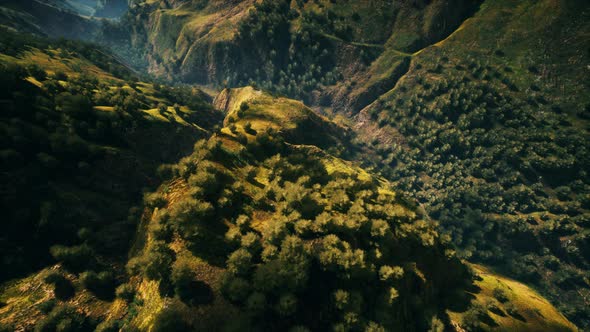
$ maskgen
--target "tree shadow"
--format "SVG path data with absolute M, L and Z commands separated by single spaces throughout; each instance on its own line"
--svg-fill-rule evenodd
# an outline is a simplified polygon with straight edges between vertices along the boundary
M 72 284 L 70 280 L 63 278 L 64 279 L 57 280 L 54 284 L 54 291 L 55 297 L 59 300 L 64 301 L 68 300 L 74 296 L 75 294 L 75 289 Z
M 477 298 L 470 292 L 463 290 L 461 290 L 456 292 L 453 296 L 449 297 L 449 301 L 447 301 L 447 309 L 453 312 L 457 312 L 461 313 L 467 311 L 472 301 Z
M 254 186 L 258 188 L 263 189 L 265 188 L 265 185 L 261 183 L 255 179 L 249 179 L 248 182 Z
M 198 280 L 193 280 L 190 284 L 188 289 L 180 297 L 183 302 L 189 305 L 196 306 L 200 305 L 204 305 L 212 303 L 214 299 L 214 293 L 211 287 L 206 283 L 202 281 Z
M 165 278 L 161 280 L 160 281 L 158 285 L 158 290 L 161 297 L 170 297 L 174 296 L 174 291 L 172 283 L 169 279 L 170 278 Z
M 478 294 L 482 289 L 476 285 L 474 281 L 478 280 L 479 276 L 475 276 L 472 280 L 469 280 L 464 283 L 462 287 L 458 289 L 450 296 L 448 302 L 446 300 L 447 308 L 454 312 L 464 312 L 468 310 L 471 305 L 471 302 L 476 298 L 474 294 Z
M 481 287 L 477 286 L 476 284 L 472 283 L 473 284 L 466 285 L 466 287 L 464 289 L 466 292 L 474 294 L 478 294 L 481 290 Z
M 491 306 L 493 307 L 488 308 L 489 311 L 497 315 L 502 317 L 506 317 L 507 315 L 502 309 L 496 306 Z
M 188 249 L 196 256 L 204 260 L 209 264 L 218 267 L 225 267 L 225 262 L 227 257 L 231 253 L 224 236 L 226 230 L 222 230 L 216 231 L 212 230 L 201 236 L 197 239 L 191 240 Z M 224 224 L 220 226 L 227 228 Z
M 511 311 L 513 312 L 509 312 L 509 315 L 514 318 L 523 322 L 525 322 L 527 321 L 525 317 L 520 314 L 520 313 L 516 311 Z
M 486 314 L 481 317 L 480 318 L 481 322 L 493 328 L 496 327 L 500 326 L 499 325 L 489 314 Z
M 110 302 L 114 300 L 115 298 L 115 289 L 114 285 L 101 285 L 101 286 L 90 289 L 89 290 L 95 297 L 101 300 Z

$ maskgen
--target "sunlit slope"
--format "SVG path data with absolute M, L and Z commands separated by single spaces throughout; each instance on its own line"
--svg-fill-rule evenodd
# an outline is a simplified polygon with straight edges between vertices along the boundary
M 484 266 L 472 265 L 477 276 L 472 290 L 466 291 L 465 296 L 471 299 L 471 304 L 475 307 L 463 313 L 454 312 L 453 308 L 449 310 L 450 319 L 470 329 L 475 329 L 479 328 L 485 331 L 579 331 L 576 327 L 570 322 L 552 305 L 544 298 L 526 285 L 492 272 Z

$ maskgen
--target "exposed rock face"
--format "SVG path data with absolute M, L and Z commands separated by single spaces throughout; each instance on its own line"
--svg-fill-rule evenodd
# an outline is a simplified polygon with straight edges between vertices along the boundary
M 190 1 L 182 0 L 168 0 L 152 3 L 141 3 L 133 7 L 132 14 L 135 20 L 132 24 L 135 30 L 146 29 L 145 45 L 150 72 L 159 76 L 191 83 L 238 86 L 248 84 L 250 79 L 257 81 L 258 70 L 272 80 L 277 80 L 281 71 L 292 77 L 288 67 L 297 65 L 303 58 L 293 57 L 289 49 L 300 49 L 300 44 L 295 44 L 298 34 L 305 33 L 302 23 L 310 12 L 315 11 L 311 2 L 301 8 L 294 2 L 290 4 L 293 16 L 289 16 L 289 31 L 292 47 L 269 41 L 265 47 L 239 39 L 240 26 L 255 8 L 253 0 L 235 0 L 231 1 L 211 0 Z M 403 1 L 394 3 L 381 1 L 351 4 L 358 10 L 359 16 L 347 17 L 342 11 L 343 5 L 338 3 L 330 4 L 323 10 L 335 13 L 350 26 L 352 39 L 345 41 L 333 35 L 333 31 L 312 28 L 317 34 L 310 43 L 317 43 L 328 53 L 329 63 L 322 63 L 322 70 L 338 76 L 354 84 L 353 88 L 341 82 L 337 85 L 328 82 L 305 92 L 306 96 L 285 94 L 292 97 L 302 98 L 309 104 L 330 106 L 345 113 L 354 114 L 371 103 L 380 95 L 392 89 L 397 81 L 409 69 L 409 55 L 446 37 L 477 9 L 478 2 L 462 0 Z M 377 35 L 371 21 L 377 21 L 382 25 Z M 262 56 L 276 50 L 278 56 L 272 59 Z M 304 85 L 297 76 L 304 73 L 294 73 L 296 85 Z M 383 14 L 378 17 L 374 15 L 376 11 Z
M 134 9 L 133 13 L 138 14 L 133 24 L 147 30 L 147 40 L 139 40 L 140 44 L 144 42 L 148 53 L 149 71 L 157 75 L 189 82 L 194 82 L 205 84 L 222 82 L 233 67 L 233 62 L 240 53 L 236 46 L 233 42 L 236 24 L 252 5 L 253 1 L 203 1 L 199 2 L 175 1 L 167 1 L 154 6 L 143 5 Z

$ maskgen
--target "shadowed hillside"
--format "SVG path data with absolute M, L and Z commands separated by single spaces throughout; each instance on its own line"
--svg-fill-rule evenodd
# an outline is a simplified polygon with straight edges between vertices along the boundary
M 5 216 L 0 244 L 2 254 L 2 280 L 34 270 L 52 261 L 48 249 L 53 244 L 71 245 L 80 241 L 87 243 L 99 253 L 117 259 L 122 259 L 135 228 L 133 213 L 127 221 L 129 211 L 141 196 L 142 188 L 157 184 L 156 169 L 160 163 L 174 161 L 190 151 L 194 137 L 204 137 L 220 118 L 198 91 L 188 89 L 172 89 L 138 81 L 136 77 L 102 50 L 90 45 L 73 42 L 48 42 L 35 38 L 3 31 L 1 52 L 2 88 L 2 205 L 10 208 Z

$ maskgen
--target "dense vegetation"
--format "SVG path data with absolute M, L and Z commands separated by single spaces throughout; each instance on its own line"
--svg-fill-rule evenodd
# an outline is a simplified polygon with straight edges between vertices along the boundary
M 194 153 L 171 168 L 172 179 L 163 186 L 163 191 L 147 195 L 146 204 L 153 208 L 151 232 L 144 254 L 132 260 L 128 266 L 130 272 L 160 282 L 160 294 L 171 297 L 175 295 L 187 305 L 204 303 L 218 292 L 241 311 L 240 318 L 222 324 L 268 330 L 356 330 L 427 329 L 455 289 L 470 281 L 466 268 L 454 256 L 453 252 L 434 230 L 432 225 L 420 219 L 408 204 L 376 179 L 361 171 L 340 166 L 341 170 L 328 172 L 324 163 L 329 156 L 287 144 L 275 130 L 253 132 L 248 134 L 240 130 L 228 137 L 223 131 L 206 142 L 197 142 Z M 210 277 L 196 280 L 194 263 L 201 261 L 226 268 L 217 284 Z M 248 111 L 243 111 L 241 115 L 247 118 Z
M 154 182 L 158 162 L 177 159 L 187 148 L 186 143 L 180 145 L 175 139 L 204 134 L 203 130 L 194 127 L 177 125 L 173 122 L 152 121 L 142 109 L 157 108 L 161 103 L 143 93 L 133 75 L 102 51 L 89 45 L 64 41 L 50 42 L 3 31 L 1 47 L 5 61 L 0 66 L 2 113 L 1 131 L 2 135 L 2 205 L 7 208 L 0 240 L 2 280 L 42 266 L 51 261 L 48 247 L 55 244 L 82 245 L 81 247 L 52 247 L 51 256 L 76 268 L 84 264 L 92 265 L 93 256 L 101 253 L 121 260 L 134 231 L 136 211 L 131 213 L 127 221 L 128 211 L 135 203 L 143 188 Z M 197 121 L 209 129 L 217 121 L 200 95 L 183 88 L 158 88 L 157 95 L 172 105 L 178 101 L 194 109 L 204 111 Z M 69 61 L 73 68 L 65 67 L 69 72 L 41 67 L 28 59 L 41 59 L 46 57 L 61 62 Z M 157 141 L 149 136 L 174 129 L 178 131 L 169 139 Z M 109 76 L 91 76 L 90 65 L 105 69 Z M 185 113 L 177 112 L 191 123 L 198 119 L 194 113 Z M 176 121 L 163 104 L 161 114 Z M 154 149 L 155 143 L 168 146 L 166 150 Z
M 590 102 L 587 68 L 590 8 L 583 0 L 561 1 L 422 1 L 205 1 L 138 1 L 120 21 L 104 21 L 95 39 L 107 47 L 65 40 L 54 40 L 15 33 L 12 29 L 53 34 L 64 27 L 47 25 L 37 7 L 31 18 L 17 1 L 0 7 L 0 41 L 0 169 L 2 205 L 6 211 L 0 239 L 0 330 L 33 329 L 43 331 L 192 330 L 322 330 L 357 331 L 465 329 L 472 332 L 496 327 L 507 330 L 572 330 L 572 325 L 544 298 L 511 277 L 532 286 L 582 329 L 590 327 L 590 178 L 588 174 Z M 221 111 L 214 110 L 205 94 L 178 81 L 208 84 L 207 89 L 248 85 L 245 89 L 224 89 L 212 103 L 226 114 L 222 129 Z M 174 87 L 152 82 L 134 71 L 155 73 L 160 83 L 174 81 Z M 337 124 L 315 113 L 300 102 L 278 96 L 301 99 L 320 113 L 332 115 Z M 96 30 L 95 21 L 80 37 Z
M 475 57 L 454 63 L 442 54 L 437 54 L 442 60 L 437 64 L 421 61 L 415 64 L 420 74 L 398 86 L 400 94 L 380 100 L 371 108 L 370 115 L 380 127 L 394 127 L 404 138 L 386 146 L 375 142 L 383 164 L 382 174 L 395 181 L 402 190 L 422 203 L 432 218 L 440 221 L 442 231 L 452 237 L 454 243 L 461 248 L 461 257 L 498 266 L 508 274 L 538 286 L 556 298 L 568 301 L 560 309 L 585 323 L 590 313 L 584 299 L 590 286 L 587 282 L 590 256 L 589 209 L 590 180 L 586 169 L 590 162 L 588 133 L 584 130 L 588 107 L 582 105 L 567 110 L 552 100 L 551 91 L 541 85 L 533 84 L 523 86 L 512 81 L 514 70 L 509 66 L 502 66 L 502 52 L 498 51 L 490 61 L 483 62 Z M 529 67 L 527 75 L 535 75 L 537 68 Z M 519 98 L 520 91 L 526 91 L 526 99 Z
M 341 30 L 346 30 L 346 26 L 343 19 L 339 17 L 332 11 L 319 14 L 312 12 L 300 12 L 291 8 L 289 0 L 265 1 L 255 5 L 248 17 L 239 24 L 237 41 L 244 49 L 248 59 L 252 59 L 255 68 L 254 72 L 244 71 L 237 72 L 236 77 L 228 82 L 229 85 L 238 86 L 248 84 L 256 84 L 265 89 L 272 90 L 294 97 L 301 98 L 321 85 L 333 85 L 339 78 L 336 70 L 335 43 L 324 35 L 324 29 L 334 29 L 334 25 Z M 293 32 L 291 21 L 300 15 L 300 28 Z M 298 8 L 303 7 L 303 1 L 299 1 Z M 337 34 L 346 34 L 341 31 Z
M 294 98 L 317 102 L 318 95 L 324 93 L 327 87 L 333 86 L 366 69 L 372 61 L 391 47 L 402 52 L 413 52 L 443 38 L 455 28 L 460 22 L 477 8 L 478 1 L 454 0 L 448 3 L 438 0 L 430 2 L 350 1 L 305 0 L 295 1 L 282 0 L 276 1 L 265 0 L 253 3 L 246 1 L 238 2 L 234 6 L 227 2 L 201 1 L 178 2 L 152 1 L 138 1 L 118 24 L 107 24 L 99 40 L 113 44 L 116 51 L 140 62 L 146 57 L 149 70 L 169 79 L 231 87 L 253 85 Z M 462 8 L 451 13 L 448 8 Z

